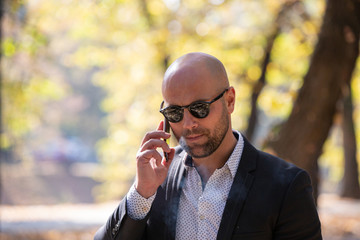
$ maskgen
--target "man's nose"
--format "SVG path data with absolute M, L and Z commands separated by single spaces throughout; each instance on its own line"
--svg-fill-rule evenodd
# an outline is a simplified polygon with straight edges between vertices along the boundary
M 197 120 L 197 118 L 192 115 L 189 111 L 188 109 L 184 109 L 183 124 L 183 128 L 189 129 L 193 129 L 194 128 L 198 125 Z

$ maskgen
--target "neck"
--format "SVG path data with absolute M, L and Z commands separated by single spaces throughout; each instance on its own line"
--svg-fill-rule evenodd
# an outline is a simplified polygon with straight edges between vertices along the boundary
M 203 182 L 203 184 L 207 184 L 206 183 L 215 170 L 221 168 L 226 163 L 234 149 L 236 145 L 237 141 L 237 140 L 233 133 L 231 128 L 229 128 L 229 130 L 226 135 L 224 139 L 216 151 L 209 156 L 204 158 L 193 158 L 193 162 Z

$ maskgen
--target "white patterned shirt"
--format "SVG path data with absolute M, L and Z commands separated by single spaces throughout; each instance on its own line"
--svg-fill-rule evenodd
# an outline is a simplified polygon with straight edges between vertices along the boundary
M 190 239 L 207 240 L 216 239 L 225 205 L 239 164 L 243 149 L 244 143 L 243 138 L 239 132 L 233 131 L 238 137 L 238 141 L 230 157 L 223 167 L 215 170 L 208 180 L 203 189 L 201 178 L 195 167 L 192 164 L 192 162 L 185 162 L 186 156 L 183 159 L 185 165 L 185 169 L 187 173 L 184 185 L 181 192 L 176 227 L 176 239 L 181 240 Z M 133 185 L 127 196 L 127 203 L 128 215 L 134 219 L 143 219 L 149 211 L 153 202 L 155 195 L 147 199 L 142 197 L 136 190 Z

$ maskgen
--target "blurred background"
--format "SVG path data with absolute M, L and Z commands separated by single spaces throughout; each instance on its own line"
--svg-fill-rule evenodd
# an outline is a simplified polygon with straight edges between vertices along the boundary
M 360 11 L 359 0 L 320 0 L 131 0 L 2 0 L 1 5 L 1 174 L 0 239 L 91 239 L 97 228 L 104 223 L 133 182 L 135 170 L 135 156 L 144 133 L 155 128 L 162 118 L 158 111 L 161 101 L 161 82 L 165 70 L 177 57 L 192 51 L 206 52 L 219 58 L 225 64 L 231 84 L 237 92 L 236 108 L 232 117 L 234 128 L 239 130 L 260 149 L 273 153 L 306 169 L 311 174 L 323 229 L 324 239 L 360 239 L 359 143 L 360 139 L 360 64 L 357 60 L 359 53 Z

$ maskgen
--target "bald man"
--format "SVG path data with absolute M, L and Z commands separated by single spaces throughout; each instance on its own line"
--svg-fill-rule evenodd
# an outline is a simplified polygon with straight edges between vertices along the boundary
M 163 100 L 160 111 L 170 124 L 173 134 L 180 144 L 175 148 L 170 148 L 163 139 L 169 138 L 170 134 L 162 131 L 165 122 L 161 121 L 157 129 L 146 134 L 136 157 L 137 167 L 135 182 L 126 196 L 104 226 L 95 234 L 95 239 L 149 239 L 153 240 L 170 239 L 210 239 L 287 239 L 291 240 L 322 239 L 319 219 L 312 195 L 310 178 L 305 171 L 276 157 L 255 149 L 238 131 L 232 129 L 231 118 L 235 103 L 235 89 L 231 87 L 223 64 L 213 56 L 203 53 L 189 53 L 176 60 L 165 73 L 162 88 Z M 156 149 L 161 148 L 168 156 L 168 161 Z

